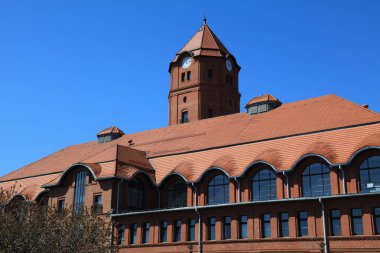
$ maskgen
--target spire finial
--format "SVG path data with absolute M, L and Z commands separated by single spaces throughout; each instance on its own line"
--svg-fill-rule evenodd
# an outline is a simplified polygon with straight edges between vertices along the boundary
M 206 14 L 204 14 L 203 21 L 205 25 L 207 22 Z

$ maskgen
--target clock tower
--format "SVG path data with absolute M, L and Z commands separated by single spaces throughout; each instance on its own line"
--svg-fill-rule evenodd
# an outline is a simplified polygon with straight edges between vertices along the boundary
M 170 78 L 169 107 L 169 125 L 179 124 L 209 118 L 236 113 L 240 112 L 240 95 L 238 89 L 238 76 L 240 68 L 235 58 L 226 48 L 211 30 L 204 19 L 203 25 L 187 43 L 176 55 L 170 64 L 169 68 Z

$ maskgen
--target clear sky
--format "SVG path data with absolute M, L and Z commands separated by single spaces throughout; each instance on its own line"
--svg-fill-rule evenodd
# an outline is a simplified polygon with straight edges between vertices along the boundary
M 242 68 L 240 74 L 241 109 L 251 97 L 265 93 L 271 93 L 285 103 L 333 93 L 359 104 L 369 104 L 370 109 L 380 112 L 380 1 L 374 0 L 340 1 L 326 0 L 198 1 L 179 1 L 71 0 L 60 1 L 48 0 L 0 0 L 0 130 L 1 134 L 0 157 L 0 176 L 70 145 L 95 140 L 97 132 L 114 124 L 128 133 L 167 126 L 168 117 L 169 63 L 175 54 L 200 27 L 205 12 L 211 28 L 235 57 Z

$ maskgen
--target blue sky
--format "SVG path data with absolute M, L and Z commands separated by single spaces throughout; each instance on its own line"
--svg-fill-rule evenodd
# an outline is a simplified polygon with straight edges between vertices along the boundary
M 339 1 L 305 0 L 219 1 L 128 1 L 124 0 L 102 1 L 87 0 L 65 1 L 0 0 L 0 83 L 1 93 L 0 106 L 2 142 L 0 146 L 0 176 L 72 144 L 95 140 L 97 131 L 115 124 L 128 133 L 167 126 L 169 82 L 168 64 L 177 52 L 202 24 L 203 13 L 207 15 L 209 25 L 241 65 L 240 79 L 241 107 L 252 97 L 265 93 L 271 93 L 285 103 L 333 93 L 359 104 L 370 104 L 370 109 L 380 112 L 380 1 L 375 0 Z

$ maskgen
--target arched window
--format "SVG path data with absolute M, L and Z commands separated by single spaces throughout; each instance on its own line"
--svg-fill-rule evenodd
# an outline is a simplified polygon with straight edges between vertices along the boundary
M 187 186 L 185 182 L 183 180 L 179 179 L 169 186 L 168 193 L 168 207 L 182 207 L 187 205 Z
M 274 172 L 272 170 L 268 169 L 264 169 L 255 174 L 253 178 L 252 183 L 253 201 L 268 200 L 272 200 L 277 198 L 276 185 L 276 176 Z
M 218 175 L 211 179 L 211 180 L 208 185 L 208 204 L 212 205 L 213 204 L 219 204 L 228 203 L 229 201 L 229 181 L 226 175 Z
M 133 179 L 128 183 L 127 194 L 127 204 L 129 207 L 142 209 L 143 208 L 144 188 L 143 184 L 138 180 L 137 179 Z
M 84 207 L 85 196 L 86 178 L 86 171 L 78 171 L 75 176 L 75 184 L 74 203 L 74 208 L 75 212 L 80 212 Z
M 331 194 L 330 179 L 330 172 L 328 167 L 321 163 L 314 163 L 305 168 L 302 175 L 302 189 L 303 197 L 322 196 L 329 195 Z
M 359 169 L 360 175 L 360 186 L 361 192 L 376 192 L 380 191 L 380 156 L 372 156 L 362 162 Z

